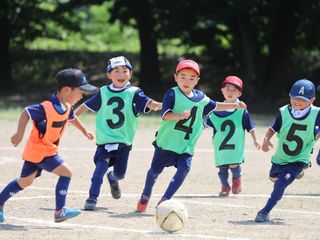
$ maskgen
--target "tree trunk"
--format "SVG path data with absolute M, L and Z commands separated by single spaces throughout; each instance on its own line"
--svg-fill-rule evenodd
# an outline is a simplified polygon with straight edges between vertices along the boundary
M 141 48 L 140 53 L 140 71 L 139 78 L 140 86 L 147 95 L 156 100 L 162 100 L 163 94 L 163 85 L 161 79 L 159 68 L 159 63 L 157 47 L 157 40 L 156 35 L 154 31 L 154 25 L 151 19 L 146 17 L 141 14 L 141 15 L 136 18 L 138 25 L 139 36 Z
M 9 50 L 9 42 L 10 38 L 9 25 L 8 17 L 7 15 L 9 11 L 8 10 L 8 5 L 6 0 L 5 1 L 1 1 L 0 6 L 0 57 L 1 55 L 0 62 L 0 91 L 3 92 L 12 89 L 13 85 L 11 79 L 11 64 Z
M 269 56 L 266 69 L 264 84 L 263 88 L 269 91 L 264 91 L 265 95 L 272 96 L 273 99 L 282 97 L 288 95 L 288 90 L 289 82 L 292 82 L 296 79 L 290 79 L 289 75 L 291 66 L 290 63 L 292 51 L 294 44 L 296 31 L 299 21 L 297 14 L 299 11 L 299 5 L 297 0 L 282 0 L 280 4 L 274 20 L 270 26 L 273 31 L 271 35 L 271 42 L 269 50 Z
M 254 100 L 260 95 L 257 88 L 259 83 L 259 74 L 261 66 L 261 57 L 260 52 L 259 45 L 257 41 L 258 37 L 257 36 L 258 34 L 252 23 L 250 21 L 248 13 L 236 16 L 232 21 L 232 24 L 230 25 L 235 37 L 235 48 L 238 52 L 235 57 L 242 63 L 243 67 L 245 73 L 243 77 L 244 87 L 244 93 L 246 97 L 250 102 Z

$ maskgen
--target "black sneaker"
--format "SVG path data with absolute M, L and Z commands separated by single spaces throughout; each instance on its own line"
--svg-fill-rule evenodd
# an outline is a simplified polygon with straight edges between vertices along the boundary
M 269 222 L 270 220 L 269 214 L 262 211 L 259 211 L 257 214 L 256 219 L 255 217 L 255 222 Z
M 89 211 L 94 211 L 96 209 L 97 199 L 93 198 L 88 198 L 85 203 L 84 208 L 84 210 Z
M 109 174 L 111 173 L 110 171 L 107 175 L 108 180 L 110 185 L 111 193 L 112 197 L 115 199 L 119 199 L 121 196 L 121 192 L 118 181 L 111 181 L 109 178 Z

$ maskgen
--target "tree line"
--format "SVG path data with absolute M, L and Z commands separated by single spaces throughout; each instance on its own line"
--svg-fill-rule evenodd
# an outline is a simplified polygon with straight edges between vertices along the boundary
M 208 86 L 221 82 L 221 78 L 228 74 L 237 74 L 245 81 L 245 90 L 251 98 L 260 100 L 268 97 L 279 98 L 287 95 L 288 88 L 296 79 L 305 77 L 316 82 L 320 76 L 320 66 L 316 64 L 319 59 L 320 38 L 320 0 L 228 0 L 222 1 L 200 0 L 115 0 L 111 1 L 97 0 L 72 0 L 68 1 L 40 0 L 29 1 L 25 0 L 5 0 L 0 2 L 0 86 L 2 92 L 15 87 L 12 78 L 12 63 L 10 56 L 12 51 L 24 51 L 27 43 L 39 37 L 56 38 L 58 29 L 54 30 L 48 28 L 48 22 L 53 22 L 70 31 L 80 31 L 79 27 L 80 17 L 74 17 L 79 8 L 83 11 L 91 5 L 100 5 L 106 2 L 110 2 L 111 6 L 108 10 L 111 16 L 106 22 L 106 27 L 118 21 L 124 26 L 131 26 L 137 29 L 140 43 L 139 62 L 140 67 L 139 76 L 139 85 L 144 89 L 148 89 L 148 95 L 164 89 L 160 61 L 164 54 L 159 52 L 159 47 L 163 41 L 177 39 L 176 47 L 183 46 L 184 51 L 180 57 L 190 57 L 206 65 L 207 72 L 220 76 L 220 80 L 210 79 Z M 199 52 L 189 51 L 198 47 Z M 169 51 L 164 55 L 170 55 Z

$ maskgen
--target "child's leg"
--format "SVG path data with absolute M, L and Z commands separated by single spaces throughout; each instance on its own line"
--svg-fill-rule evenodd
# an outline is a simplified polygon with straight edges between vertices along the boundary
M 110 183 L 111 194 L 114 199 L 119 199 L 121 196 L 121 190 L 119 184 L 119 180 L 124 179 L 126 173 L 128 160 L 130 151 L 131 151 L 131 146 L 126 146 L 128 147 L 123 147 L 119 149 L 116 153 L 114 157 L 115 159 L 114 164 L 113 171 L 109 172 L 107 176 L 108 177 L 109 185 Z
M 230 165 L 230 169 L 232 173 L 233 179 L 237 179 L 241 178 L 241 167 L 238 163 L 237 165 Z
M 219 169 L 218 175 L 221 183 L 222 184 L 221 189 L 219 193 L 220 198 L 221 197 L 225 197 L 229 196 L 230 190 L 231 190 L 228 182 L 228 178 L 229 174 L 228 170 L 229 168 L 225 166 L 220 166 Z
M 218 174 L 220 181 L 223 186 L 229 186 L 228 179 L 228 175 L 229 175 L 228 171 L 228 167 L 219 167 L 219 171 Z
M 165 193 L 162 197 L 160 201 L 160 202 L 167 199 L 171 199 L 172 197 L 180 187 L 185 179 L 190 170 L 191 166 L 192 156 L 188 156 L 190 155 L 179 158 L 177 161 L 177 170 L 170 183 Z
M 233 194 L 237 194 L 241 192 L 242 189 L 241 184 L 241 166 L 238 164 L 234 165 L 230 165 L 230 169 L 232 173 L 233 178 L 232 181 L 232 190 Z
M 6 221 L 5 220 L 5 219 L 3 211 L 3 207 L 6 201 L 17 193 L 22 190 L 28 186 L 32 184 L 33 181 L 36 177 L 38 173 L 38 171 L 37 171 L 32 174 L 26 177 L 20 177 L 19 179 L 15 179 L 10 182 L 2 191 L 0 194 L 0 222 Z
M 71 179 L 72 174 L 69 166 L 65 163 L 63 163 L 51 172 L 59 176 L 58 182 L 57 182 L 55 191 L 56 199 L 56 211 L 58 211 L 65 207 L 66 203 L 66 199 L 69 186 Z
M 108 163 L 107 161 L 98 161 L 96 164 L 96 166 L 93 175 L 91 179 L 91 184 L 89 192 L 89 198 L 97 199 L 100 194 L 101 184 L 102 186 L 104 176 L 108 169 L 109 164 Z
M 281 167 L 281 169 L 279 173 L 278 178 L 275 183 L 273 191 L 265 206 L 261 211 L 268 214 L 282 197 L 286 188 L 293 182 L 296 177 L 301 171 L 304 167 L 302 165 L 293 163 L 294 164 L 288 164 L 285 166 Z
M 108 177 L 110 181 L 115 181 L 119 180 L 124 179 L 127 170 L 127 166 L 129 155 L 131 150 L 131 146 L 127 146 L 129 147 L 123 147 L 119 149 L 115 157 L 116 159 L 114 163 L 114 166 L 113 171 L 108 174 Z
M 40 170 L 33 164 L 26 162 L 25 162 L 22 169 L 20 178 L 12 180 L 2 191 L 0 194 L 0 206 L 3 206 L 5 202 L 15 194 L 20 191 L 32 184 L 35 178 L 41 174 L 37 171 Z

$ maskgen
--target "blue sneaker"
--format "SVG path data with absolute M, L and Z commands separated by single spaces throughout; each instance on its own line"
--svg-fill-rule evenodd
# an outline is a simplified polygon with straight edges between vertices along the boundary
M 81 210 L 77 209 L 70 209 L 64 208 L 58 213 L 56 213 L 54 214 L 55 222 L 62 222 L 68 219 L 78 216 L 81 212 Z
M 3 206 L 1 206 L 0 209 L 0 222 L 4 222 L 5 220 L 3 213 Z
M 256 219 L 255 217 L 255 222 L 269 222 L 270 220 L 269 213 L 266 213 L 262 211 L 259 211 L 257 214 Z

